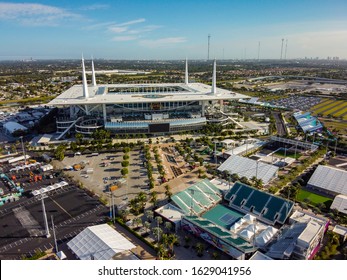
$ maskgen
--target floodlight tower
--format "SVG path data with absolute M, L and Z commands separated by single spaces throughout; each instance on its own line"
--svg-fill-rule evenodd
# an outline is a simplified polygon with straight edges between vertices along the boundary
M 283 44 L 284 40 L 282 37 L 281 42 L 282 40 L 281 47 L 281 53 L 280 58 L 282 61 L 283 48 Z
M 208 50 L 207 59 L 209 62 L 210 48 L 210 39 L 211 35 L 209 33 L 208 35 Z
M 49 228 L 48 224 L 46 211 L 44 202 L 44 198 L 48 197 L 47 196 L 43 194 L 41 196 L 42 208 L 43 216 L 45 227 L 45 236 L 48 238 L 50 238 L 51 234 L 50 236 Z
M 286 39 L 285 51 L 285 55 L 284 58 L 287 59 L 287 47 L 288 39 Z

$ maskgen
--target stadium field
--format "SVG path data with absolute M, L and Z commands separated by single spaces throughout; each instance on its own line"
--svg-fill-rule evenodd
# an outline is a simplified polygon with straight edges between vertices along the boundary
M 304 200 L 308 199 L 309 200 L 308 204 L 310 204 L 316 206 L 322 203 L 326 205 L 329 208 L 333 201 L 331 198 L 316 194 L 306 190 L 302 190 L 302 188 L 298 193 L 296 197 L 297 202 L 298 201 L 307 202 Z

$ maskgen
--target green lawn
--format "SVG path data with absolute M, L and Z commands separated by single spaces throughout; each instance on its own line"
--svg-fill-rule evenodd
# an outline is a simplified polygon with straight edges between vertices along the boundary
M 310 200 L 310 204 L 317 206 L 318 204 L 323 203 L 329 208 L 333 201 L 331 198 L 315 194 L 306 190 L 302 190 L 302 188 L 298 193 L 296 199 L 298 201 L 304 201 L 306 198 Z
M 281 150 L 276 151 L 274 154 L 280 156 L 284 157 L 284 156 L 292 158 L 295 158 L 295 152 L 292 152 L 286 151 L 286 154 L 285 151 L 281 149 Z M 297 151 L 296 155 L 296 159 L 300 158 L 301 155 L 299 151 Z

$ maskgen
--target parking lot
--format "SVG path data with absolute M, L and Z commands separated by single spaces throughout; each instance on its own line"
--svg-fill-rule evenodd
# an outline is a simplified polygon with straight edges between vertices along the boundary
M 74 180 L 79 181 L 87 188 L 105 199 L 110 199 L 109 187 L 113 185 L 118 185 L 117 189 L 113 191 L 116 205 L 123 203 L 128 196 L 129 201 L 138 193 L 142 191 L 148 191 L 148 181 L 146 171 L 143 164 L 144 158 L 142 153 L 139 150 L 129 151 L 129 164 L 128 168 L 129 172 L 122 184 L 120 184 L 116 181 L 122 179 L 121 170 L 122 168 L 121 163 L 123 159 L 124 152 L 112 153 L 104 153 L 94 156 L 88 155 L 78 155 L 64 158 L 63 162 L 54 161 L 54 165 L 55 165 L 63 169 L 68 166 L 72 166 L 82 162 L 88 162 L 84 169 L 77 171 L 73 170 L 69 171 L 64 171 L 67 175 L 72 176 Z M 86 169 L 92 169 L 93 172 L 86 174 Z
M 53 217 L 56 230 L 57 239 L 61 245 L 64 239 L 68 240 L 86 227 L 95 224 L 104 222 L 105 218 L 108 214 L 108 209 L 104 206 L 96 199 L 88 195 L 82 190 L 74 186 L 68 186 L 48 195 L 44 200 L 51 236 L 50 238 L 45 238 L 45 227 L 44 223 L 41 198 L 36 197 L 24 198 L 13 203 L 9 203 L 1 207 L 0 214 L 0 259 L 15 259 L 19 258 L 23 255 L 32 254 L 37 249 L 45 250 L 49 248 L 53 248 L 54 241 L 53 240 L 51 218 Z
M 13 164 L 1 162 L 1 171 L 2 177 L 0 181 L 0 186 L 4 191 L 3 198 L 14 197 L 17 199 L 2 199 L 4 204 L 0 206 L 0 259 L 18 259 L 24 256 L 33 255 L 36 249 L 43 251 L 53 248 L 54 242 L 53 240 L 51 219 L 53 218 L 55 226 L 58 243 L 62 245 L 86 227 L 95 224 L 102 223 L 109 214 L 108 208 L 102 205 L 97 198 L 92 196 L 77 186 L 57 170 L 42 171 L 42 167 L 45 163 L 34 162 L 35 164 L 23 166 L 24 162 L 17 162 Z M 44 201 L 51 237 L 46 239 L 45 223 L 44 222 L 41 195 L 34 196 L 32 192 L 54 185 L 62 181 L 66 181 L 66 186 L 47 192 L 45 196 Z

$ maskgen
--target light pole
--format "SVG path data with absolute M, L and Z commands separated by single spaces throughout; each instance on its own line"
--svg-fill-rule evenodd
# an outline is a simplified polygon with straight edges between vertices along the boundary
M 20 136 L 22 149 L 24 158 L 24 165 L 26 165 L 26 155 L 24 147 L 23 138 L 23 136 Z
M 41 195 L 42 208 L 44 221 L 45 225 L 45 227 L 46 237 L 49 238 L 51 236 L 49 230 L 47 218 L 45 207 L 44 201 L 44 197 L 45 198 L 48 196 Z
M 193 212 L 193 202 L 194 190 L 192 189 L 190 189 L 191 195 L 191 199 L 190 212 L 190 216 L 192 216 Z
M 214 144 L 214 150 L 215 164 L 217 164 L 217 158 L 216 147 L 217 141 L 215 141 Z
M 334 152 L 334 156 L 336 156 L 337 142 L 337 136 L 335 139 L 335 145 Z
M 56 253 L 60 252 L 58 250 L 57 240 L 56 239 L 55 228 L 53 220 L 53 214 L 51 217 L 52 228 L 54 239 Z

